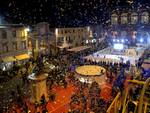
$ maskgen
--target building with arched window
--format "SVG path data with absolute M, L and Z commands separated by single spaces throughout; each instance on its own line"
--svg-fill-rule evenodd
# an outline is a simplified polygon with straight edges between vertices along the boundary
M 111 25 L 121 24 L 119 25 L 124 24 L 129 24 L 127 25 L 132 24 L 148 24 L 150 23 L 150 19 L 149 15 L 150 17 L 150 12 L 146 11 L 147 10 L 137 11 L 131 11 L 131 10 L 127 12 L 128 11 L 117 11 L 119 10 L 115 11 L 117 12 L 113 11 L 110 17 L 111 21 Z
M 134 12 L 132 13 L 131 14 L 131 24 L 137 24 L 138 22 L 139 16 L 138 18 L 138 13 Z
M 121 16 L 121 24 L 128 24 L 128 13 L 122 13 Z
M 28 42 L 29 50 L 33 57 L 35 58 L 39 55 L 44 54 L 48 54 L 52 51 L 50 49 L 51 43 L 55 43 L 54 37 L 55 37 L 54 33 L 54 29 L 52 33 L 49 27 L 49 23 L 47 22 L 41 22 L 39 23 L 38 23 L 32 27 L 32 32 L 31 30 L 29 36 L 30 34 L 30 36 L 28 40 Z
M 16 24 L 1 24 L 0 27 L 0 61 L 3 66 L 2 65 L 2 69 L 8 69 L 12 66 L 13 62 L 14 62 L 23 61 L 21 60 L 29 59 L 28 50 L 27 46 L 28 34 L 26 29 L 24 25 Z
M 118 24 L 118 15 L 115 13 L 111 15 L 111 24 Z
M 87 39 L 91 39 L 93 36 L 91 28 L 89 26 L 87 27 L 82 27 L 66 28 L 57 28 L 55 29 L 56 41 L 56 45 L 61 48 L 64 48 L 75 47 L 83 45 L 83 43 L 85 43 Z
M 147 12 L 143 12 L 141 15 L 141 23 L 144 24 L 148 24 L 149 22 L 149 13 Z
M 125 31 L 121 31 L 121 36 L 122 38 L 126 38 L 127 36 L 127 32 Z
M 148 38 L 150 38 L 150 20 L 150 13 L 148 9 L 141 9 L 135 10 L 137 9 L 131 10 L 132 9 L 124 10 L 118 10 L 118 8 L 115 12 L 114 10 L 110 16 L 110 21 L 111 19 L 110 25 L 108 31 L 108 37 L 114 39 L 115 38 L 122 40 L 127 39 L 129 43 L 143 42 L 147 42 Z

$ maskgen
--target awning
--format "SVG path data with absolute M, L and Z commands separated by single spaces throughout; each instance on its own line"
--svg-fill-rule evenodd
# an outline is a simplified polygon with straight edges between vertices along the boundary
M 12 62 L 17 60 L 13 57 L 6 57 L 1 59 L 5 62 Z
M 20 55 L 14 57 L 18 60 L 22 60 L 29 59 L 31 57 L 27 54 L 24 54 Z

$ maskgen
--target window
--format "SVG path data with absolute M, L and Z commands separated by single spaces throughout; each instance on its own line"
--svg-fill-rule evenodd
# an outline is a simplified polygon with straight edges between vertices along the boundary
M 131 16 L 131 24 L 136 24 L 138 21 L 138 14 L 136 13 L 132 13 Z
M 71 37 L 69 37 L 69 43 L 72 43 L 73 41 Z
M 32 45 L 33 47 L 31 40 L 29 40 L 28 45 L 29 49 L 32 49 Z
M 134 40 L 136 38 L 137 34 L 137 32 L 136 31 L 132 31 L 131 34 L 131 36 Z
M 16 31 L 14 29 L 12 32 L 12 35 L 15 39 L 16 35 Z
M 83 36 L 82 37 L 82 41 L 84 41 L 85 40 Z
M 71 42 L 70 35 L 68 38 L 68 42 L 70 43 Z
M 80 44 L 77 43 L 74 45 L 78 46 Z
M 66 41 L 68 42 L 69 41 L 69 37 L 66 37 Z M 65 36 L 64 39 L 65 41 Z
M 61 46 L 61 45 L 63 42 L 63 37 L 58 37 L 57 45 L 60 46 Z
M 66 37 L 66 41 L 68 41 L 68 37 Z M 65 41 L 65 36 L 64 39 Z
M 21 38 L 25 38 L 25 34 L 24 30 L 23 30 L 18 31 L 20 32 L 20 36 Z
M 17 42 L 13 42 L 13 49 L 14 51 L 18 49 L 17 46 Z
M 121 13 L 121 24 L 127 24 L 128 22 L 128 18 L 127 13 L 123 13 L 122 15 Z
M 4 30 L 2 30 L 2 38 L 5 39 L 7 38 L 7 32 Z
M 127 32 L 126 31 L 122 31 L 121 34 L 121 38 L 126 38 L 127 34 Z
M 148 12 L 143 12 L 141 16 L 141 23 L 144 24 L 148 24 L 149 22 L 149 16 Z
M 63 30 L 61 30 L 61 34 L 63 34 Z
M 3 43 L 2 45 L 2 49 L 3 53 L 8 52 L 9 51 L 8 47 L 8 43 Z
M 118 24 L 118 15 L 116 14 L 112 14 L 111 19 L 111 23 L 114 24 Z
M 22 49 L 26 49 L 26 41 L 22 41 L 21 43 Z
M 118 34 L 118 32 L 116 31 L 112 31 L 112 38 L 117 38 Z

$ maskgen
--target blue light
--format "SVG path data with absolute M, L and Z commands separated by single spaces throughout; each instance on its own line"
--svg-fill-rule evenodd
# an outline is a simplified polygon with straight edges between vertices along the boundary
M 117 40 L 113 39 L 113 43 L 114 42 Z
M 142 39 L 141 37 L 140 42 L 143 43 L 144 39 L 143 41 L 143 37 Z
M 124 39 L 122 39 L 121 42 L 124 43 Z

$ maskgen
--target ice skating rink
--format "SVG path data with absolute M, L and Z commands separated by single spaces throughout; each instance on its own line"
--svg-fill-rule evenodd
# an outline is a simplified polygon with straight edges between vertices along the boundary
M 145 50 L 141 51 L 143 50 L 138 51 L 138 55 L 128 55 L 124 52 L 116 52 L 110 51 L 110 48 L 105 48 L 107 49 L 101 50 L 91 55 L 84 57 L 87 61 L 88 60 L 99 62 L 103 61 L 101 62 L 108 62 L 117 63 L 122 62 L 127 63 L 125 62 L 130 61 L 131 64 L 134 65 L 136 64 L 136 62 L 142 54 L 142 52 Z

